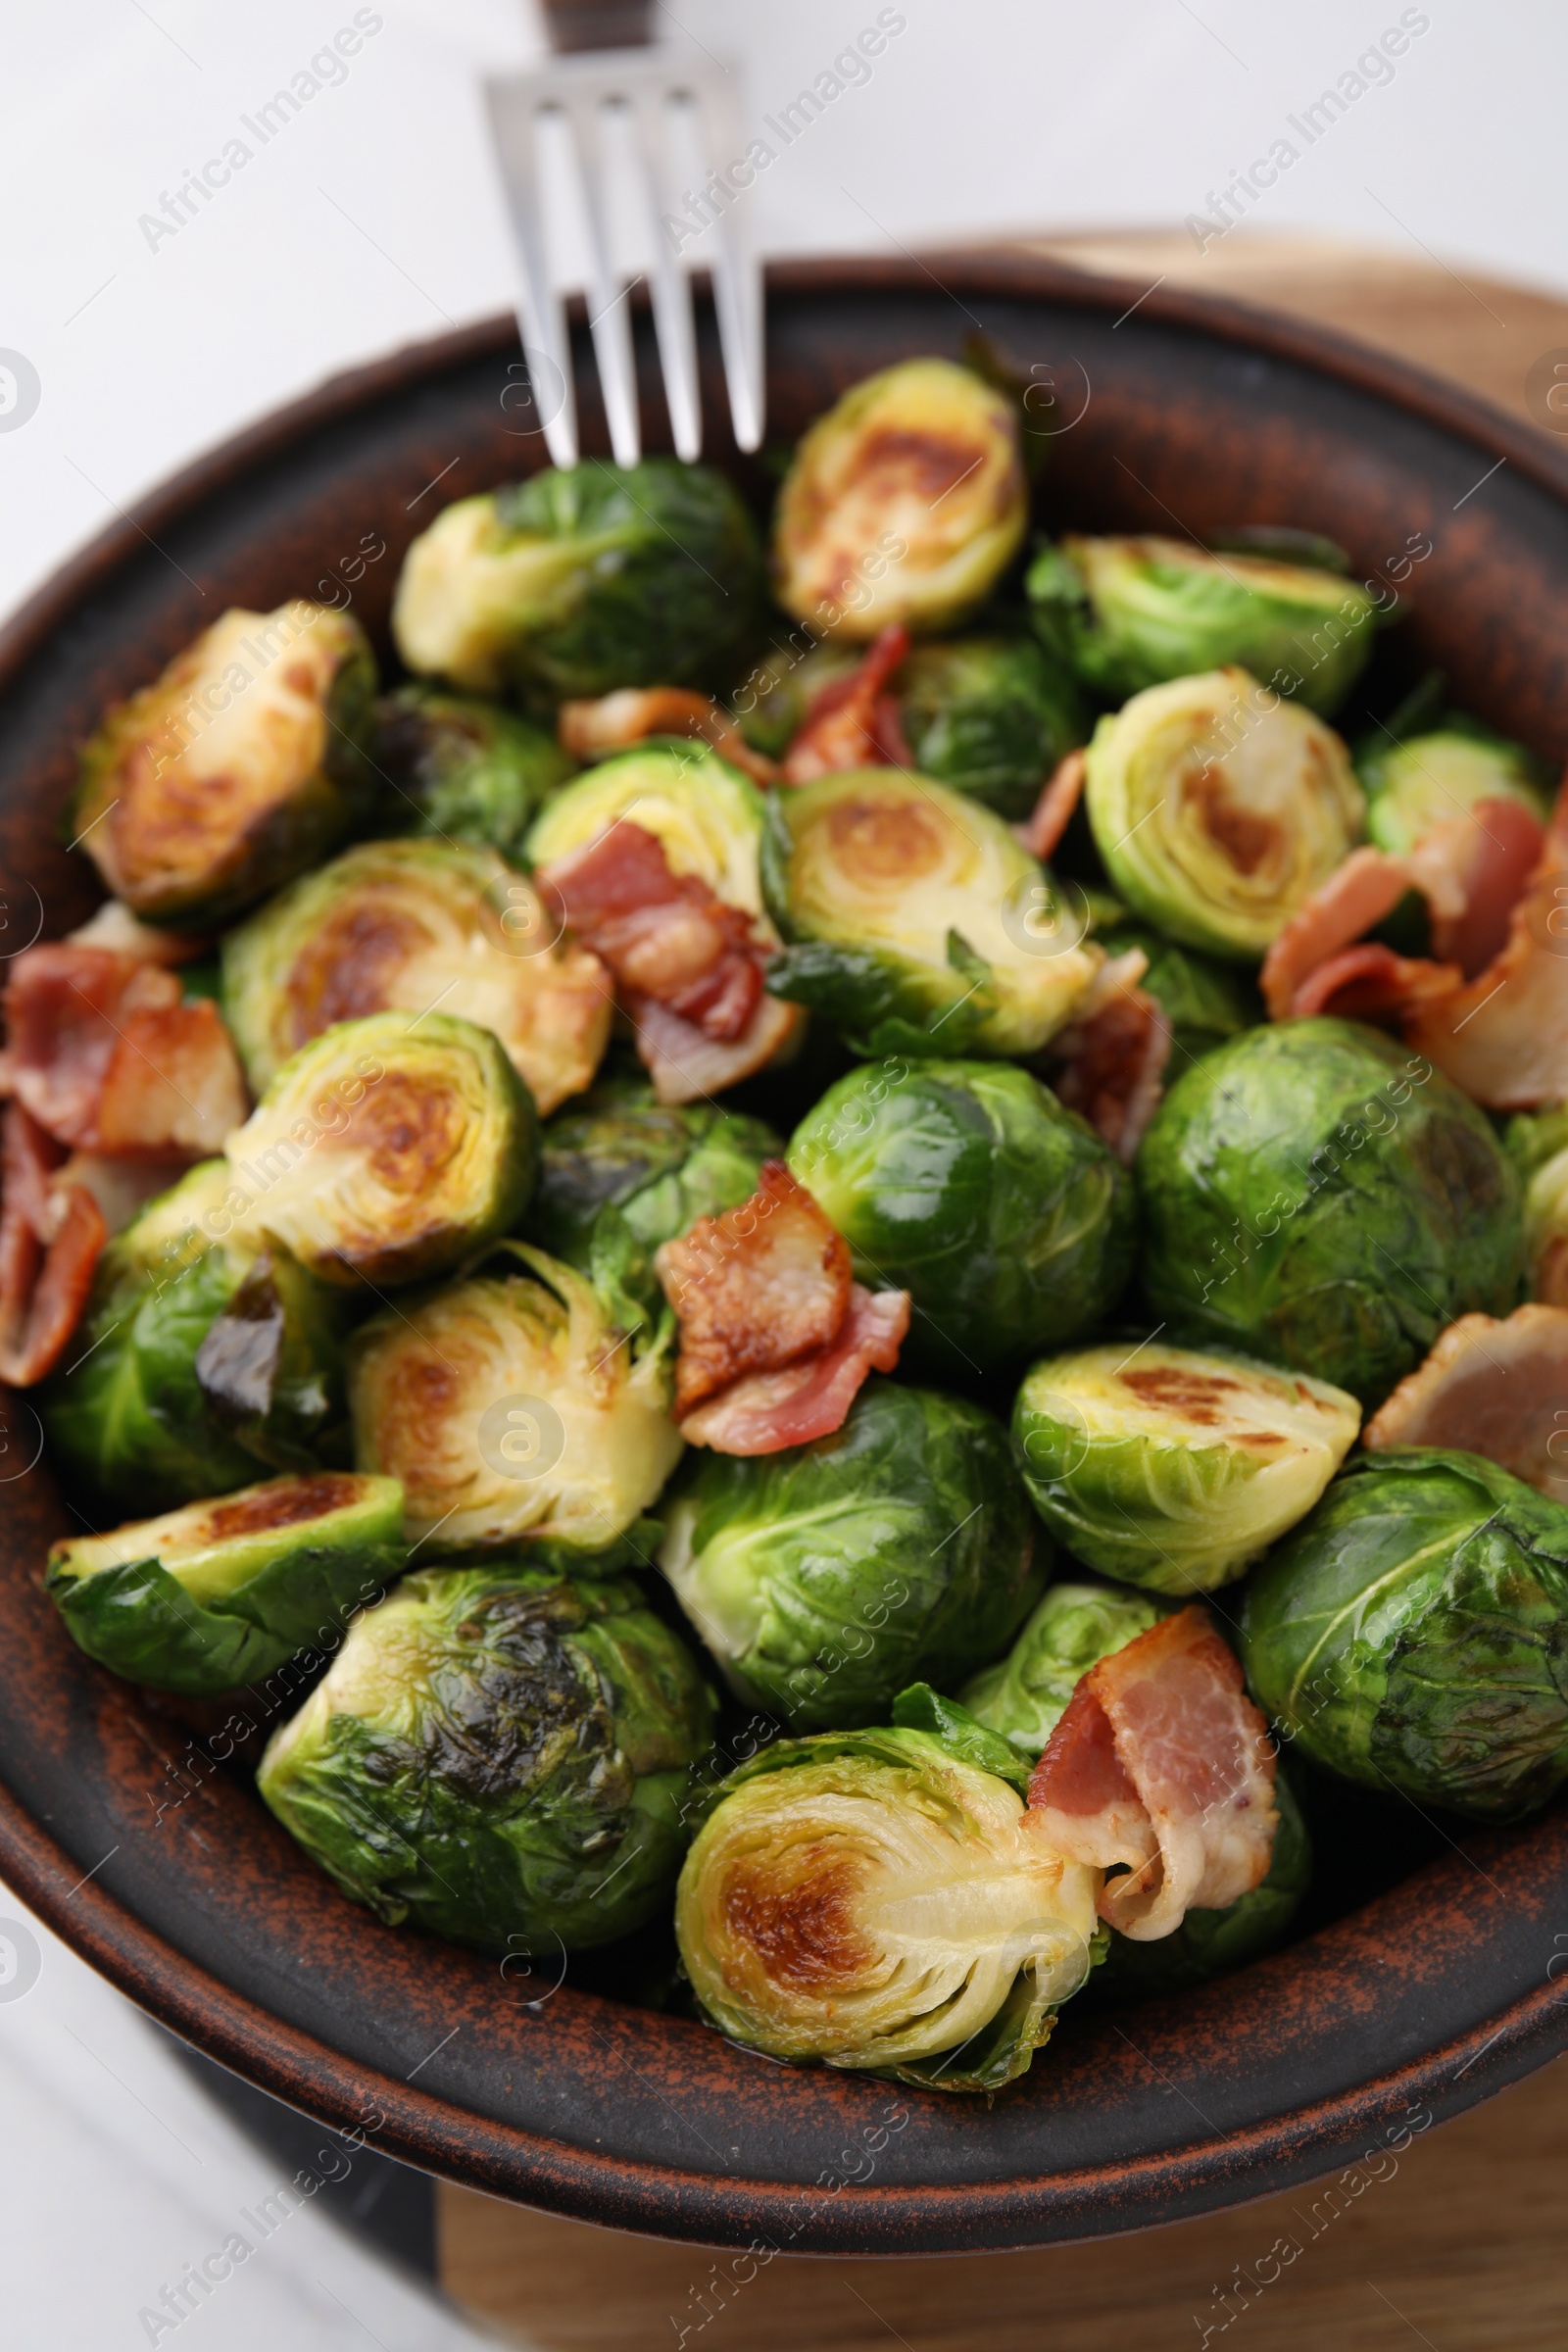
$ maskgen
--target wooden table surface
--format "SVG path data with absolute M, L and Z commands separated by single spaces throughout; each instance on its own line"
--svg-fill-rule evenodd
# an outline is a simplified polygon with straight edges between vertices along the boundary
M 515 2343 L 561 2352 L 678 2352 L 682 2328 L 693 2352 L 1144 2352 L 1207 2344 L 1252 2352 L 1560 2352 L 1568 2343 L 1568 2073 L 1561 2061 L 1475 2112 L 1418 2138 L 1342 2213 L 1305 2191 L 1140 2235 L 1092 2245 L 1001 2255 L 863 2261 L 780 2256 L 725 2301 L 707 2253 L 530 2212 L 446 2185 L 438 2190 L 442 2278 L 450 2294 Z M 1152 283 L 1160 277 L 1311 318 L 1458 380 L 1543 430 L 1526 401 L 1525 376 L 1539 355 L 1568 344 L 1568 303 L 1424 259 L 1355 250 L 1319 239 L 1250 236 L 1239 231 L 1200 255 L 1181 233 L 1043 240 L 1037 247 L 1082 267 Z M 1300 2247 L 1286 2263 L 1269 2252 L 1281 2238 Z

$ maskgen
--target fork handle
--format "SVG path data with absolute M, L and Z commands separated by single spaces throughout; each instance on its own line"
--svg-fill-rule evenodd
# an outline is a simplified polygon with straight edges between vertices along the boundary
M 650 0 L 542 0 L 552 46 L 559 53 L 643 46 L 650 44 Z

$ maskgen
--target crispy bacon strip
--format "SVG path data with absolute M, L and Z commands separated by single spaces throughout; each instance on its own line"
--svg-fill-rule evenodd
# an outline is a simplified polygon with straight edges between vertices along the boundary
M 1465 817 L 1441 824 L 1423 838 L 1406 862 L 1413 882 L 1428 898 L 1434 957 L 1441 962 L 1457 964 L 1467 978 L 1476 977 L 1506 946 L 1510 913 L 1528 886 L 1545 846 L 1545 831 L 1532 810 L 1514 799 L 1481 800 Z
M 1265 956 L 1259 981 L 1269 1018 L 1280 1021 L 1294 1015 L 1298 993 L 1316 968 L 1350 946 L 1394 910 L 1412 884 L 1404 864 L 1380 850 L 1362 846 L 1349 855 L 1292 916 Z
M 1568 1501 L 1568 1444 L 1559 1415 L 1568 1396 L 1568 1308 L 1530 1302 L 1501 1321 L 1480 1313 L 1463 1316 L 1442 1334 L 1424 1363 L 1398 1385 L 1361 1434 L 1370 1449 L 1408 1446 L 1460 1449 L 1487 1456 L 1552 1498 Z
M 1291 1017 L 1299 1018 L 1321 1013 L 1372 1021 L 1391 1012 L 1402 1012 L 1430 994 L 1441 999 L 1463 980 L 1457 966 L 1406 958 L 1380 943 L 1368 942 L 1343 950 L 1316 967 L 1297 990 L 1290 1008 Z
M 1053 1052 L 1066 1055 L 1065 1067 L 1054 1080 L 1054 1089 L 1065 1105 L 1080 1112 L 1125 1164 L 1130 1164 L 1158 1103 L 1172 1045 L 1171 1025 L 1160 1004 L 1138 984 L 1148 963 L 1143 950 L 1134 950 L 1103 964 L 1092 985 L 1086 1010 L 1053 1042 Z
M 1050 858 L 1071 819 L 1081 796 L 1086 774 L 1086 754 L 1082 748 L 1067 752 L 1044 787 L 1028 821 L 1014 828 L 1017 838 L 1030 853 L 1044 862 Z
M 565 702 L 558 717 L 559 740 L 576 759 L 587 760 L 629 747 L 656 735 L 687 737 L 706 742 L 760 785 L 770 786 L 778 779 L 778 763 L 751 748 L 733 717 L 710 698 L 687 688 L 665 687 L 620 689 L 596 700 Z
M 661 1247 L 654 1262 L 680 1328 L 675 1398 L 678 1417 L 745 1375 L 774 1372 L 834 1342 L 846 1318 L 852 1284 L 850 1250 L 813 1199 L 779 1160 L 763 1162 L 759 1188 L 749 1200 L 717 1217 L 701 1217 L 684 1237 Z
M 712 1039 L 702 1028 L 651 999 L 641 1001 L 636 1013 L 637 1047 L 660 1102 L 674 1105 L 710 1099 L 772 1061 L 798 1032 L 806 1016 L 798 1005 L 763 994 L 743 1033 L 731 1043 Z
M 762 1455 L 829 1435 L 840 1428 L 870 1370 L 894 1371 L 912 1311 L 909 1294 L 901 1291 L 872 1294 L 854 1283 L 842 1327 L 835 1341 L 785 1369 L 746 1376 L 702 1403 L 679 1423 L 685 1441 L 733 1455 Z
M 59 1360 L 79 1318 L 107 1234 L 106 1222 L 91 1193 L 77 1184 L 50 1190 L 61 1150 L 21 1102 L 11 1102 L 0 1120 L 0 1379 L 14 1387 L 29 1387 L 43 1378 Z
M 1168 1617 L 1096 1666 L 1083 1678 L 1035 1769 L 1028 1801 L 1045 1837 L 1065 1855 L 1102 1869 L 1126 1863 L 1126 1874 L 1107 1880 L 1099 1900 L 1100 1916 L 1134 1940 L 1154 1940 L 1172 1933 L 1190 1908 L 1225 1908 L 1265 1877 L 1279 1817 L 1273 1802 L 1275 1765 L 1262 1716 L 1246 1695 L 1240 1662 L 1215 1633 L 1206 1611 L 1196 1604 Z
M 909 651 L 908 631 L 900 623 L 883 630 L 854 672 L 831 681 L 814 697 L 782 763 L 782 781 L 799 785 L 827 774 L 877 765 L 911 766 L 912 759 L 904 735 L 897 700 L 886 689 Z

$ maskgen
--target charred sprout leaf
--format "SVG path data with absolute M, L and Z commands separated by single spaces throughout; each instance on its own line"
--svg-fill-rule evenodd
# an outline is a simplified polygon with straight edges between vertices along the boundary
M 1471 1310 L 1505 1316 L 1519 1299 L 1524 1254 L 1519 1179 L 1483 1113 L 1441 1073 L 1380 1033 L 1347 1021 L 1316 1018 L 1255 1028 L 1210 1054 L 1172 1086 L 1144 1139 L 1136 1168 L 1144 1220 L 1143 1279 L 1150 1309 L 1182 1340 L 1253 1353 L 1348 1390 L 1370 1408 L 1422 1360 L 1446 1325 Z
M 226 1141 L 231 1182 L 225 1204 L 230 1231 L 273 1235 L 314 1274 L 341 1286 L 396 1284 L 441 1272 L 511 1225 L 525 1206 L 537 1175 L 537 1123 L 530 1096 L 493 1032 L 433 1009 L 420 1015 L 395 1010 L 338 1023 L 302 1048 L 276 1072 L 250 1120 Z
M 472 1022 L 496 1035 L 544 1114 L 590 1083 L 609 1039 L 612 985 L 599 959 L 558 933 L 530 882 L 494 850 L 421 838 L 362 844 L 282 891 L 222 941 L 224 1009 L 254 1091 L 264 1090 L 287 1058 L 333 1024 L 392 1009 L 418 1016 L 432 1009 Z
M 1158 684 L 1235 664 L 1325 715 L 1337 709 L 1368 660 L 1379 609 L 1368 590 L 1330 571 L 1247 554 L 1212 554 L 1188 543 L 1155 537 L 1067 537 L 1035 558 L 1025 580 L 1038 634 L 1091 690 L 1114 702 Z
M 772 1745 L 730 1777 L 692 1846 L 677 1887 L 676 1926 L 683 1963 L 707 2017 L 724 2034 L 777 2057 L 877 2071 L 950 2090 L 993 2090 L 1024 2072 L 1049 2033 L 1055 2008 L 1082 1985 L 1094 1958 L 1096 1872 L 1060 1858 L 1030 1829 L 1019 1793 L 1004 1779 L 961 1758 L 943 1740 L 914 1728 L 826 1734 Z
M 952 630 L 979 607 L 1021 545 L 1027 523 L 1027 490 L 1020 460 L 1017 416 L 1012 402 L 967 369 L 935 358 L 904 362 L 857 384 L 802 437 L 780 495 L 773 533 L 773 585 L 784 610 L 818 635 L 869 641 L 888 625 L 901 622 L 919 634 Z
M 760 589 L 760 560 L 754 523 L 735 490 L 715 470 L 656 456 L 627 470 L 594 460 L 565 472 L 548 468 L 525 482 L 450 506 L 411 547 L 398 585 L 392 624 L 398 651 L 411 669 L 483 696 L 510 688 L 543 707 L 630 685 L 722 685 L 756 619 Z
M 1465 818 L 1479 802 L 1497 799 L 1517 801 L 1544 825 L 1549 816 L 1553 771 L 1531 752 L 1459 713 L 1449 713 L 1429 729 L 1399 737 L 1388 729 L 1378 729 L 1356 746 L 1355 768 L 1368 800 L 1367 832 L 1374 845 L 1395 856 L 1405 855 L 1438 826 Z
M 661 1511 L 667 1530 L 659 1560 L 689 1618 L 744 1702 L 765 1709 L 798 1731 L 874 1722 L 906 1685 L 921 1676 L 954 1685 L 1005 1645 L 1038 1593 L 1048 1545 L 1037 1555 L 1031 1517 L 1000 1425 L 970 1401 L 871 1379 L 835 1435 L 770 1455 L 744 1457 L 695 1451 Z
M 477 1271 L 407 1307 L 376 1315 L 356 1334 L 350 1349 L 350 1393 L 359 1464 L 402 1479 L 410 1533 L 418 1542 L 440 1527 L 445 1544 L 460 1549 L 550 1538 L 583 1554 L 598 1552 L 620 1537 L 657 1497 L 683 1448 L 670 1413 L 669 1318 L 666 1311 L 650 1339 L 629 1340 L 595 1288 L 569 1267 L 519 1242 L 491 1252 Z
M 712 1699 L 684 1645 L 616 1579 L 581 1583 L 513 1565 L 421 1570 L 354 1625 L 334 1665 L 301 1711 L 270 1741 L 257 1784 L 273 1813 L 345 1892 L 393 1925 L 407 1921 L 444 1936 L 528 1959 L 544 1984 L 559 1954 L 623 1936 L 667 1905 L 686 1838 L 687 1778 L 711 1741 Z
M 620 819 L 628 819 L 660 841 L 672 872 L 701 880 L 721 900 L 754 917 L 765 938 L 773 937 L 762 906 L 759 860 L 764 803 L 756 785 L 705 746 L 690 749 L 651 746 L 610 759 L 580 776 L 553 800 L 530 832 L 526 853 L 534 867 L 546 866 L 591 844 Z
M 905 736 L 918 769 L 979 800 L 1008 821 L 1027 818 L 1043 785 L 1066 752 L 1087 741 L 1091 727 L 1072 674 L 1027 638 L 972 637 L 915 649 L 899 671 L 895 685 Z
M 174 660 L 158 681 L 110 710 L 82 754 L 81 780 L 70 816 L 71 830 L 92 857 L 109 891 L 148 923 L 214 928 L 318 859 L 375 804 L 377 781 L 368 754 L 375 674 L 373 656 L 360 624 L 345 613 L 296 602 L 267 615 L 233 609 Z
M 1360 1456 L 1344 1471 L 1307 1521 L 1272 1553 L 1247 1589 L 1240 1633 L 1249 1681 L 1259 1702 L 1307 1757 L 1351 1780 L 1486 1820 L 1512 1820 L 1546 1801 L 1568 1776 L 1568 1510 L 1480 1456 L 1411 1448 Z
M 1085 1672 L 1155 1624 L 1168 1605 L 1144 1592 L 1077 1580 L 1051 1586 L 1004 1657 L 966 1683 L 959 1695 L 963 1707 L 984 1727 L 1006 1741 L 1019 1756 L 1032 1761 L 1042 1751 Z
M 341 1363 L 345 1301 L 342 1294 L 314 1281 L 275 1241 L 256 1258 L 205 1334 L 194 1359 L 197 1381 L 214 1424 L 229 1430 L 251 1454 L 281 1469 L 309 1470 L 328 1451 L 347 1447 L 347 1421 Z
M 851 1245 L 858 1278 L 874 1286 L 906 1289 L 914 1301 L 906 1357 L 956 1376 L 1008 1363 L 1080 1335 L 1111 1310 L 1131 1272 L 1136 1243 L 1132 1179 L 1087 1125 L 1029 1072 L 1003 1063 L 911 1060 L 896 1057 L 853 1070 L 832 1087 L 798 1129 L 790 1147 L 790 1166 Z
M 577 764 L 553 734 L 486 701 L 446 694 L 418 684 L 404 687 L 376 704 L 375 760 L 389 783 L 402 797 L 403 815 L 416 833 L 492 849 L 517 861 L 530 824 L 545 801 L 576 772 Z
M 1087 756 L 1085 794 L 1091 827 L 1114 888 L 1134 910 L 1179 943 L 1233 960 L 1258 961 L 1291 916 L 1350 852 L 1361 830 L 1365 805 L 1343 743 L 1312 711 L 1284 700 L 1234 667 L 1150 689 L 1099 723 Z
M 1212 1355 L 1152 1343 L 1135 1348 L 1118 1343 L 1046 1359 L 1032 1367 L 1017 1395 L 1012 1421 L 1013 1444 L 1025 1483 L 1044 1521 L 1076 1559 L 1122 1582 L 1182 1598 L 1230 1583 L 1315 1504 L 1357 1436 L 1361 1415 L 1355 1399 L 1340 1389 L 1238 1355 Z
M 816 1009 L 877 1053 L 1022 1054 L 1038 1050 L 1070 1018 L 1098 968 L 1099 952 L 1078 942 L 1069 923 L 1042 926 L 1055 901 L 1042 869 L 998 816 L 950 787 L 893 768 L 871 768 L 833 774 L 768 797 L 761 869 L 768 906 L 789 947 L 767 972 L 770 992 Z
M 192 1696 L 210 1695 L 255 1682 L 301 1649 L 330 1650 L 342 1633 L 348 1613 L 370 1601 L 406 1566 L 401 1489 L 394 1480 L 318 1472 L 275 1480 L 100 1535 L 62 1540 L 50 1551 L 45 1584 L 74 1639 L 86 1653 L 131 1681 Z

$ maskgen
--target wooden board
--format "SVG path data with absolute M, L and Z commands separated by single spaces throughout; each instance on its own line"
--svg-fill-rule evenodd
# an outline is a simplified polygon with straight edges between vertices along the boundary
M 630 2352 L 642 2346 L 711 2352 L 1135 2352 L 1160 2346 L 1303 2352 L 1561 2352 L 1568 2339 L 1568 2265 L 1563 2259 L 1568 2170 L 1568 2070 L 1559 2062 L 1485 2107 L 1380 2159 L 1375 2169 L 1210 2219 L 1091 2246 L 924 2261 L 817 2260 L 780 2256 L 752 2276 L 746 2260 L 647 2240 L 515 2208 L 444 2184 L 437 2189 L 441 2274 L 449 2293 L 521 2343 L 555 2352 Z M 1568 303 L 1437 264 L 1352 250 L 1324 240 L 1237 234 L 1199 252 L 1184 234 L 1041 240 L 1034 249 L 1134 280 L 1178 282 L 1305 317 L 1456 379 L 1541 428 L 1526 397 L 1526 374 L 1540 355 L 1568 345 Z

